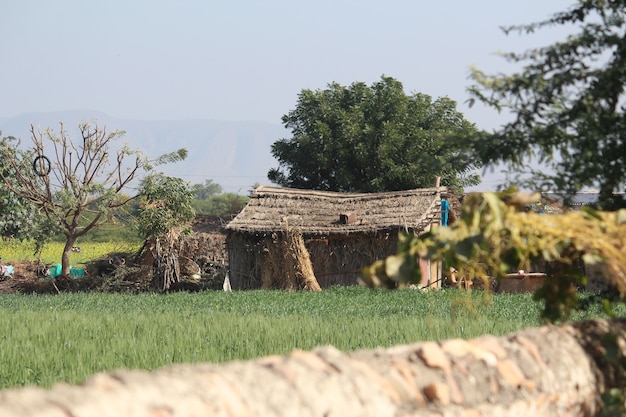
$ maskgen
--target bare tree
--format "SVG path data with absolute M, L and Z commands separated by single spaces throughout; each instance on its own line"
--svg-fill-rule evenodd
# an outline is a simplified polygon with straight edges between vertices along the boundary
M 71 250 L 78 238 L 101 226 L 112 219 L 117 210 L 136 197 L 123 192 L 138 175 L 140 170 L 151 171 L 154 166 L 164 163 L 180 161 L 186 157 L 187 152 L 184 148 L 153 160 L 147 159 L 141 152 L 129 149 L 127 143 L 112 151 L 112 145 L 114 141 L 123 137 L 124 131 L 107 132 L 105 127 L 83 122 L 78 126 L 81 140 L 77 143 L 71 140 L 62 122 L 58 135 L 49 129 L 42 131 L 31 125 L 30 131 L 34 149 L 26 158 L 13 157 L 16 153 L 6 152 L 14 179 L 10 181 L 2 174 L 5 186 L 17 195 L 27 200 L 37 207 L 48 219 L 57 222 L 66 240 L 62 256 L 62 276 L 69 276 Z

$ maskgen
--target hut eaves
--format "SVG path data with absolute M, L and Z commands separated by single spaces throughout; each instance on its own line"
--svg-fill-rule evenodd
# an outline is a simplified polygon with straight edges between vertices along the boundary
M 303 234 L 311 235 L 354 234 L 373 234 L 401 229 L 420 234 L 429 224 L 439 221 L 441 215 L 440 208 L 441 193 L 448 192 L 445 187 L 374 193 L 344 193 L 265 186 L 261 186 L 256 189 L 247 205 L 226 227 L 226 232 L 237 232 L 257 234 L 265 234 L 284 230 L 288 228 L 298 228 Z M 339 216 L 344 213 L 355 213 L 356 221 L 349 224 L 342 223 Z

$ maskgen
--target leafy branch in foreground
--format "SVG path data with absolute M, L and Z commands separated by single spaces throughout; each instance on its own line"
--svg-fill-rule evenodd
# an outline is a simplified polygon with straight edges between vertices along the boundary
M 626 242 L 623 238 L 626 234 L 626 209 L 613 212 L 605 212 L 589 210 L 547 215 L 524 211 L 523 207 L 538 200 L 539 194 L 527 195 L 509 191 L 501 193 L 482 193 L 470 194 L 463 203 L 461 218 L 449 227 L 438 227 L 421 236 L 402 235 L 398 253 L 363 269 L 362 274 L 364 284 L 371 287 L 385 287 L 402 286 L 419 278 L 419 257 L 454 265 L 467 277 L 482 278 L 492 277 L 500 279 L 510 272 L 530 263 L 546 261 L 549 266 L 544 284 L 535 294 L 536 298 L 545 302 L 543 315 L 551 321 L 566 317 L 577 304 L 577 295 L 574 284 L 584 284 L 586 280 L 577 265 L 581 258 L 586 264 L 603 263 L 607 278 L 622 294 L 626 294 Z

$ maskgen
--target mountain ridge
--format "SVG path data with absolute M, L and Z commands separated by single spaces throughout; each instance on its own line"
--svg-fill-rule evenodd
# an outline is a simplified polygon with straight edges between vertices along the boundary
M 77 127 L 82 121 L 94 122 L 110 131 L 123 130 L 127 134 L 119 141 L 128 143 L 130 148 L 139 150 L 152 158 L 184 148 L 188 151 L 187 159 L 178 163 L 160 166 L 158 171 L 170 176 L 181 178 L 192 184 L 204 183 L 207 179 L 222 186 L 224 192 L 232 192 L 244 194 L 250 191 L 256 183 L 268 185 L 267 172 L 278 164 L 271 154 L 271 144 L 289 134 L 281 125 L 258 121 L 230 121 L 206 119 L 168 120 L 144 120 L 113 117 L 103 112 L 91 110 L 67 110 L 69 111 L 23 113 L 17 116 L 0 118 L 0 130 L 3 136 L 15 136 L 25 144 L 30 143 L 30 124 L 43 130 L 49 128 L 58 133 L 61 121 L 72 139 L 78 137 Z

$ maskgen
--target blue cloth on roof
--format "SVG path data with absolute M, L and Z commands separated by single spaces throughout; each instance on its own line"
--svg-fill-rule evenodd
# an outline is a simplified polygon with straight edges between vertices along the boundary
M 441 213 L 442 211 L 441 218 L 441 223 L 443 226 L 447 226 L 448 222 L 450 207 L 448 200 L 442 199 L 441 202 Z

